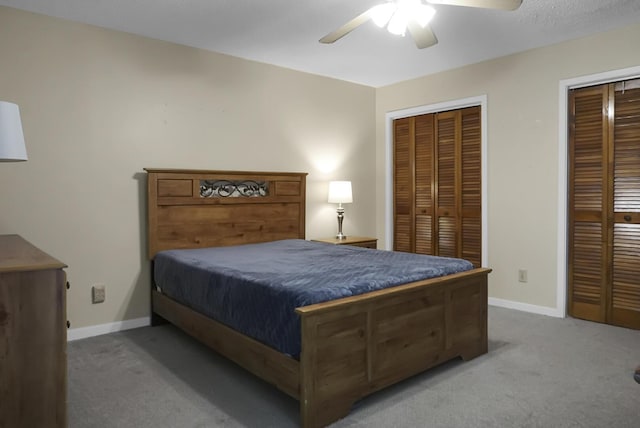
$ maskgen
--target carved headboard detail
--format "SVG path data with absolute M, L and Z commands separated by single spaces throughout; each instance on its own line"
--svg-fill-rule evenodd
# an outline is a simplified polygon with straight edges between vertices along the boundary
M 305 237 L 305 215 L 306 173 L 280 172 L 252 172 L 164 169 L 145 168 L 148 178 L 147 202 L 148 214 L 148 255 L 151 260 L 159 250 L 235 245 Z

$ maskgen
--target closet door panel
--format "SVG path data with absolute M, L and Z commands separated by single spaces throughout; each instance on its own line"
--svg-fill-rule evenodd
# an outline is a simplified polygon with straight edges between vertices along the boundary
M 471 107 L 462 110 L 461 147 L 461 236 L 462 250 L 461 257 L 471 261 L 475 267 L 481 267 L 481 200 L 482 196 L 481 175 L 481 112 L 480 107 Z
M 458 240 L 460 236 L 457 232 L 459 228 L 458 213 L 459 185 L 458 170 L 459 166 L 460 116 L 460 111 L 452 111 L 437 114 L 435 118 L 436 126 L 435 142 L 436 146 L 436 169 L 435 192 L 436 208 L 435 217 L 436 255 L 447 257 L 462 257 L 459 253 L 460 246 Z
M 640 88 L 628 89 L 616 85 L 615 97 L 613 183 L 614 187 L 613 194 L 613 275 L 611 291 L 611 323 L 618 325 L 640 329 Z
M 606 212 L 607 206 L 607 172 L 606 168 L 608 156 L 606 143 L 609 133 L 609 124 L 605 114 L 609 101 L 608 89 L 603 87 L 575 90 L 570 93 L 569 166 L 569 225 L 568 229 L 569 313 L 574 317 L 602 322 L 606 320 L 607 238 Z
M 394 250 L 398 251 L 413 252 L 415 229 L 413 223 L 414 189 L 414 149 L 413 144 L 414 134 L 412 117 L 394 120 L 394 243 Z
M 434 114 L 415 116 L 415 235 L 415 252 L 422 254 L 434 254 L 435 251 L 433 237 L 434 185 L 435 174 L 434 169 Z

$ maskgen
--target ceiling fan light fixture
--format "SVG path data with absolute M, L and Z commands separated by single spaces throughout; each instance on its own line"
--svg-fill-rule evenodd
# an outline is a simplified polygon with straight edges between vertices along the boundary
M 403 8 L 399 7 L 395 12 L 388 24 L 387 29 L 390 33 L 397 35 L 404 36 L 406 32 L 409 16 Z
M 392 2 L 388 2 L 374 7 L 370 11 L 370 15 L 372 20 L 377 26 L 381 28 L 385 27 L 393 15 L 397 8 L 396 4 Z
M 319 40 L 322 43 L 333 43 L 367 22 L 371 20 L 378 26 L 382 28 L 386 27 L 389 33 L 404 36 L 408 30 L 416 45 L 420 49 L 432 46 L 439 42 L 429 24 L 437 11 L 430 4 L 441 4 L 453 6 L 474 7 L 483 9 L 516 10 L 524 0 L 388 0 L 384 3 L 374 6 L 352 19 L 334 31 L 326 35 Z
M 377 23 L 372 10 L 372 19 L 381 27 L 388 23 L 387 30 L 391 33 L 396 35 L 405 36 L 407 29 L 409 20 L 415 21 L 421 28 L 425 28 L 434 16 L 436 12 L 434 8 L 421 2 L 421 0 L 397 0 L 397 2 L 391 2 L 375 7 L 379 16 Z

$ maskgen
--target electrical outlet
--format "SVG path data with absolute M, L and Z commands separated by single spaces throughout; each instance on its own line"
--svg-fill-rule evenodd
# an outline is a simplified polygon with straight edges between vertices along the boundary
M 105 285 L 101 284 L 97 284 L 99 285 L 94 285 L 92 288 L 92 302 L 93 304 L 105 302 Z
M 518 272 L 518 281 L 524 283 L 526 283 L 528 280 L 528 273 L 526 269 L 519 269 Z

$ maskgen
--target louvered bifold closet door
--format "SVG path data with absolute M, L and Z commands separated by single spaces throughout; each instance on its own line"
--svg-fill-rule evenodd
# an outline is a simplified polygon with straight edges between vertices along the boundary
M 612 284 L 610 298 L 610 315 L 612 324 L 640 329 L 640 80 L 622 82 L 615 85 L 615 97 L 613 167 L 613 243 Z
M 393 120 L 394 142 L 394 250 L 449 257 L 464 258 L 470 261 L 477 267 L 481 267 L 481 109 L 479 106 L 438 113 L 432 113 Z
M 435 194 L 436 206 L 435 233 L 436 239 L 436 254 L 440 256 L 463 258 L 469 260 L 477 267 L 481 267 L 481 132 L 480 107 L 470 107 L 468 108 L 436 114 L 436 148 Z
M 477 267 L 481 267 L 481 253 L 482 229 L 481 222 L 482 184 L 481 179 L 482 175 L 481 166 L 481 110 L 479 106 L 462 109 L 461 174 L 461 219 L 462 251 L 460 257 L 470 261 Z
M 608 269 L 607 228 L 608 194 L 609 190 L 606 166 L 608 157 L 606 141 L 609 137 L 609 125 L 608 116 L 602 112 L 608 111 L 609 97 L 607 86 L 570 91 L 569 168 L 568 204 L 569 212 L 568 239 L 568 250 L 569 314 L 575 317 L 600 322 L 606 321 L 606 302 Z
M 569 187 L 569 276 L 569 311 L 571 315 L 580 318 L 640 329 L 640 80 L 635 80 L 575 90 L 570 92 Z
M 434 114 L 427 114 L 394 120 L 394 250 L 424 254 L 434 254 L 433 230 L 434 208 L 433 196 L 434 164 Z
M 414 174 L 414 144 L 415 132 L 414 128 L 415 118 L 409 118 L 395 119 L 393 123 L 394 137 L 394 209 L 394 251 L 413 252 L 415 247 L 414 200 L 415 189 Z
M 459 210 L 459 194 L 456 190 L 460 188 L 459 164 L 460 154 L 460 129 L 461 115 L 460 111 L 451 111 L 437 114 L 435 119 L 436 159 L 435 197 L 436 205 L 435 215 L 436 255 L 447 257 L 459 257 L 458 250 L 461 246 L 458 240 L 460 238 L 458 208 Z
M 426 114 L 415 117 L 415 247 L 414 252 L 421 254 L 435 254 L 435 243 L 433 238 L 434 222 L 434 140 L 434 114 Z

